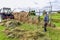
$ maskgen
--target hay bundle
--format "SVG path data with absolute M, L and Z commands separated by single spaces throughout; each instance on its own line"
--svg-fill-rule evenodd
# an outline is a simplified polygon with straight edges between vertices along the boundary
M 13 14 L 15 19 L 19 20 L 23 22 L 24 21 L 25 23 L 25 19 L 26 21 L 29 13 L 27 12 L 22 11 L 20 12 L 14 12 Z
M 21 25 L 21 23 L 19 21 L 15 20 L 9 20 L 11 21 L 7 21 L 4 26 L 8 28 L 14 28 Z
M 20 14 L 22 17 L 27 17 L 29 13 L 27 12 L 21 11 Z
M 9 29 L 5 29 L 4 32 L 7 36 L 8 35 L 12 33 Z
M 39 20 L 38 22 L 38 17 L 34 17 L 33 20 L 33 24 L 38 24 Z
M 23 17 L 23 22 L 26 23 L 28 19 L 27 17 Z
M 12 14 L 14 15 L 14 19 L 19 20 L 20 20 L 20 13 L 18 12 L 13 12 Z
M 28 23 L 32 24 L 32 18 L 29 16 L 27 20 Z
M 20 12 L 20 19 L 21 17 L 20 21 L 21 19 L 24 23 L 26 21 L 28 16 L 28 12 Z
M 14 19 L 18 19 L 17 15 L 18 17 L 18 12 L 13 12 L 15 13 L 11 13 L 14 15 Z
M 38 24 L 39 22 L 38 16 L 34 16 L 32 19 L 31 15 L 30 17 L 28 12 L 20 11 L 22 12 L 17 12 L 13 13 L 15 19 L 19 20 L 20 21 L 25 23 L 26 22 L 32 24 L 33 23 L 34 24 Z
M 4 26 L 6 24 L 4 23 L 0 23 L 0 26 Z

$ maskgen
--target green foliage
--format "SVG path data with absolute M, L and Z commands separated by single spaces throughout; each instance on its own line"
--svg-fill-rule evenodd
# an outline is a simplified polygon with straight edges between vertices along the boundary
M 43 10 L 43 15 L 45 15 L 47 13 L 46 10 Z
M 36 15 L 35 10 L 31 10 L 33 11 L 29 11 L 29 15 Z
M 56 12 L 60 14 L 60 11 Z
M 40 23 L 40 16 L 38 16 L 38 19 Z

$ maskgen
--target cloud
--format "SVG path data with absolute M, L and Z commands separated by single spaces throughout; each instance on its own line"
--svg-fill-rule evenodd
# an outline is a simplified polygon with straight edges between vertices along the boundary
M 51 1 L 52 3 L 53 9 L 53 10 L 57 10 L 60 9 L 60 0 L 51 0 L 49 1 L 50 0 L 0 0 L 0 8 L 5 7 L 11 7 L 12 9 L 17 8 L 39 8 L 40 9 L 47 8 L 47 5 L 49 7 L 50 6 L 49 2 Z
M 28 8 L 26 7 L 35 8 L 42 8 L 48 4 L 46 3 L 50 1 L 48 0 L 0 0 L 0 7 L 6 7 L 17 8 L 17 7 L 22 8 Z M 50 0 L 53 1 L 55 0 Z

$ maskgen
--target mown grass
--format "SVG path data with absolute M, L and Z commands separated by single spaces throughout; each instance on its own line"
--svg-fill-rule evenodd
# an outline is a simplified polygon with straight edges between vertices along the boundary
M 31 31 L 38 30 L 37 28 L 39 27 L 36 25 L 24 23 L 25 24 L 20 25 L 22 26 L 17 26 L 21 29 L 27 30 Z M 11 39 L 13 38 L 8 38 L 7 35 L 2 31 L 5 30 L 6 27 L 2 26 L 0 26 L 0 40 L 20 40 L 16 38 Z
M 58 20 L 60 20 L 60 14 L 59 13 L 55 13 L 55 14 L 54 13 L 48 16 L 51 17 L 51 19 L 53 19 L 53 21 L 51 20 L 53 24 L 54 23 L 57 27 L 60 27 L 60 21 L 58 21 Z M 44 18 L 44 16 L 39 17 L 41 18 L 41 20 L 45 20 L 43 19 Z M 57 21 L 56 21 L 57 20 Z
M 55 29 L 53 28 L 48 28 L 48 32 L 47 33 L 51 39 L 52 40 L 60 40 L 60 29 L 57 29 L 58 28 L 60 28 L 60 21 L 58 22 L 56 21 L 51 21 L 56 25 L 56 29 Z M 60 15 L 60 14 L 56 13 L 58 14 L 53 14 L 52 13 L 51 18 L 55 20 L 55 19 L 59 20 L 58 19 L 60 20 Z M 45 16 L 41 16 L 42 21 L 43 19 L 43 17 Z M 49 14 L 49 16 L 50 16 L 50 15 Z
M 48 27 L 47 29 L 49 30 L 46 33 L 51 38 L 51 40 L 60 40 L 60 31 L 53 28 Z M 19 27 L 25 29 L 25 30 L 30 30 L 33 31 L 33 30 L 37 30 L 40 29 L 41 31 L 43 31 L 43 28 L 40 27 L 38 28 L 38 26 L 35 25 L 31 25 L 31 24 L 30 25 L 26 23 L 26 24 L 23 24 L 22 26 Z M 7 38 L 7 36 L 1 31 L 4 30 L 6 28 L 2 26 L 0 26 L 0 40 L 18 40 L 18 39 L 15 39 L 15 38 L 13 39 L 12 38 Z M 42 30 L 41 29 L 42 29 Z
M 60 30 L 59 32 L 60 29 L 48 28 L 48 32 L 47 33 L 51 39 L 52 40 L 60 40 Z
M 56 13 L 57 14 L 51 14 L 51 17 L 55 19 L 60 19 L 60 14 Z
M 49 30 L 46 32 L 45 33 L 51 38 L 51 40 L 60 40 L 60 30 L 58 30 L 54 28 L 48 27 L 47 29 Z M 23 24 L 20 28 L 26 29 L 25 30 L 31 30 L 32 31 L 40 29 L 41 30 L 41 32 L 44 32 L 43 28 L 39 27 L 38 29 L 37 26 L 33 25 L 32 27 L 31 25 L 28 24 Z M 13 39 L 12 38 L 7 38 L 7 36 L 5 35 L 5 33 L 2 32 L 2 30 L 4 30 L 6 28 L 2 26 L 0 26 L 0 40 L 19 40 L 15 38 Z M 42 30 L 41 29 L 42 29 Z
M 51 18 L 54 20 L 56 19 L 57 21 L 53 21 L 54 24 L 58 27 L 60 27 L 60 20 L 59 22 L 60 18 L 60 14 L 56 13 L 57 14 L 53 14 L 52 13 Z
M 26 24 L 22 24 L 22 26 L 20 28 L 27 30 L 33 31 L 33 30 L 37 29 L 37 25 L 35 25 L 24 23 Z
M 58 22 L 59 23 L 53 22 L 55 25 L 56 23 L 56 28 L 47 27 L 49 28 L 47 28 L 48 30 L 49 31 L 45 32 L 51 39 L 52 40 L 60 40 L 60 29 L 55 29 L 58 27 L 60 27 L 60 23 Z M 23 24 L 19 27 L 22 29 L 28 30 L 32 31 L 40 29 L 43 33 L 44 31 L 44 29 L 40 26 L 35 25 L 31 24 L 30 24 L 24 23 L 26 24 Z M 2 26 L 0 26 L 0 40 L 19 40 L 15 38 L 14 39 L 10 38 L 7 38 L 7 37 L 3 31 L 6 27 Z M 60 18 L 60 14 L 53 14 L 52 18 L 56 18 L 59 19 Z M 40 18 L 43 19 L 43 16 Z M 55 17 L 55 15 L 56 15 L 56 16 Z

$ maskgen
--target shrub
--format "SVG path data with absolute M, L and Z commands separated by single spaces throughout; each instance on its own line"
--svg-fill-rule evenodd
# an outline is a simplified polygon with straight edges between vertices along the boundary
M 31 10 L 33 11 L 29 11 L 29 15 L 36 15 L 35 10 Z

